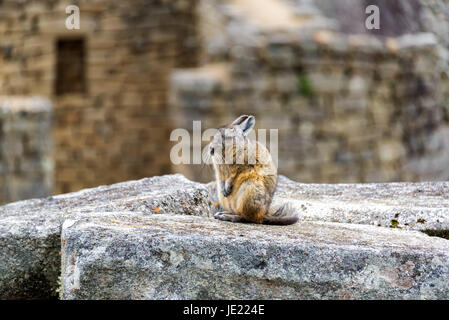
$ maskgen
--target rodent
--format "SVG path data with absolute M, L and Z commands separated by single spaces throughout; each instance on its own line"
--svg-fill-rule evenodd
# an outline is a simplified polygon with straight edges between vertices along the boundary
M 213 164 L 216 180 L 216 186 L 219 203 L 226 211 L 214 213 L 214 218 L 225 221 L 238 222 L 246 222 L 279 225 L 287 225 L 296 223 L 298 218 L 291 206 L 287 205 L 276 207 L 271 205 L 277 182 L 277 169 L 268 150 L 261 144 L 248 138 L 248 134 L 253 128 L 255 124 L 255 116 L 247 115 L 242 115 L 231 123 L 218 129 L 208 147 L 208 152 Z

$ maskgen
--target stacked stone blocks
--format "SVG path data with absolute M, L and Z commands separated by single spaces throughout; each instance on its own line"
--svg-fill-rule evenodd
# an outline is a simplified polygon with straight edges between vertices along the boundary
M 52 124 L 52 105 L 47 99 L 40 97 L 0 97 L 0 203 L 4 203 L 28 198 L 49 196 L 53 188 L 53 167 L 51 130 Z

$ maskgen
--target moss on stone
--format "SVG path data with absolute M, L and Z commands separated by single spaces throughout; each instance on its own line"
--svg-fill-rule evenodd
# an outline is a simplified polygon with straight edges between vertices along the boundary
M 299 91 L 303 96 L 308 97 L 312 97 L 314 94 L 313 86 L 310 80 L 306 75 L 302 74 L 298 74 L 298 87 Z
M 430 236 L 439 237 L 449 240 L 449 230 L 433 230 L 425 229 L 427 230 L 422 230 L 423 233 L 425 233 Z
M 401 227 L 399 227 L 399 223 L 397 219 L 393 219 L 390 221 L 391 223 L 389 227 L 392 228 L 397 228 L 401 229 Z

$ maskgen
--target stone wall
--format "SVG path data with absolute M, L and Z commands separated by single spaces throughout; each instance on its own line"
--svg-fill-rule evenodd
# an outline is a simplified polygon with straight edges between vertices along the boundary
M 280 28 L 258 27 L 254 17 L 246 17 L 236 9 L 223 11 L 221 34 L 216 33 L 207 40 L 201 69 L 177 70 L 172 77 L 172 114 L 181 114 L 177 122 L 180 127 L 191 128 L 193 120 L 203 120 L 203 129 L 224 125 L 241 114 L 255 114 L 256 128 L 279 129 L 279 171 L 303 182 L 358 182 L 440 180 L 448 179 L 449 131 L 445 98 L 447 90 L 447 68 L 442 67 L 436 37 L 429 32 L 397 37 L 381 38 L 369 35 L 344 34 L 319 27 L 320 17 L 312 18 L 306 24 L 293 22 Z M 206 181 L 212 177 L 201 168 L 176 166 L 174 170 L 178 170 L 192 178 Z
M 81 30 L 66 30 L 66 7 L 73 2 L 63 0 L 13 1 L 0 1 L 0 95 L 44 95 L 51 100 L 55 108 L 54 134 L 54 193 L 68 192 L 95 185 L 177 171 L 204 181 L 210 180 L 212 175 L 201 168 L 171 166 L 169 137 L 171 130 L 178 127 L 189 128 L 194 120 L 203 120 L 203 129 L 224 124 L 241 113 L 254 113 L 257 117 L 257 128 L 279 128 L 280 171 L 303 181 L 343 182 L 349 181 L 431 180 L 448 178 L 446 125 L 449 121 L 449 95 L 447 17 L 447 7 L 442 0 L 403 2 L 398 7 L 401 14 L 401 29 L 390 35 L 399 37 L 415 14 L 409 10 L 418 2 L 422 18 L 410 27 L 413 32 L 423 31 L 435 33 L 437 41 L 428 35 L 405 36 L 389 40 L 351 34 L 359 29 L 343 26 L 341 17 L 353 8 L 353 0 L 347 0 L 337 13 L 332 2 L 297 0 L 282 1 L 266 0 L 263 7 L 254 0 L 165 0 L 116 2 L 111 0 L 80 1 Z M 170 82 L 172 70 L 178 68 L 190 70 L 174 73 Z M 380 5 L 390 6 L 389 2 L 379 0 Z M 168 109 L 170 96 L 173 108 Z
M 52 106 L 48 100 L 40 97 L 8 97 L 0 96 L 0 204 L 17 200 L 35 197 L 44 197 L 51 194 L 53 185 L 53 167 L 51 130 L 52 118 Z
M 55 105 L 54 140 L 55 180 L 54 193 L 68 192 L 91 186 L 170 172 L 169 150 L 167 143 L 172 126 L 167 119 L 167 106 L 168 78 L 173 67 L 192 67 L 196 65 L 197 56 L 195 0 L 166 1 L 162 0 L 146 1 L 142 0 L 122 1 L 99 0 L 76 2 L 80 9 L 80 30 L 66 30 L 65 22 L 68 16 L 64 9 L 73 2 L 61 0 L 55 1 L 45 0 L 20 2 L 7 0 L 0 3 L 0 95 L 23 95 L 36 94 L 48 96 Z

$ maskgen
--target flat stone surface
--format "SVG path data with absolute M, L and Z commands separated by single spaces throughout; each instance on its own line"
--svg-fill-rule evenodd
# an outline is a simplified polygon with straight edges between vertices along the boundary
M 281 176 L 274 202 L 290 202 L 297 208 L 300 221 L 296 226 L 275 227 L 246 224 L 229 224 L 211 219 L 215 204 L 213 184 L 206 185 L 190 181 L 181 175 L 170 175 L 120 183 L 47 198 L 22 201 L 0 207 L 0 298 L 46 298 L 56 296 L 61 267 L 61 228 L 64 223 L 63 256 L 64 261 L 63 297 L 69 299 L 90 297 L 107 298 L 218 298 L 222 297 L 303 298 L 439 298 L 448 296 L 440 281 L 447 276 L 448 241 L 405 229 L 424 229 L 447 230 L 449 211 L 449 182 L 331 185 L 298 183 Z M 175 267 L 158 260 L 169 261 L 188 261 Z M 404 277 L 410 265 L 414 264 L 412 277 Z M 89 291 L 89 281 L 103 289 Z M 252 266 L 248 259 L 260 262 L 260 269 Z M 168 285 L 163 287 L 170 277 L 178 278 Z M 206 292 L 206 283 L 212 283 L 213 287 Z M 397 219 L 396 228 L 387 228 Z M 170 251 L 179 253 L 172 257 Z
M 208 201 L 209 194 L 205 186 L 191 181 L 180 175 L 166 175 L 168 176 L 148 178 L 89 189 L 42 199 L 35 199 L 16 202 L 0 207 L 0 298 L 43 298 L 55 296 L 60 272 L 60 232 L 63 221 L 68 217 L 74 218 L 89 215 L 96 212 L 113 212 L 125 210 L 132 212 L 138 212 L 142 216 L 155 213 L 169 213 L 191 215 L 207 215 L 211 214 Z
M 392 183 L 346 184 L 305 184 L 292 181 L 284 176 L 280 176 L 275 196 L 274 203 L 290 202 L 298 210 L 298 214 L 301 220 L 312 221 L 321 221 L 364 224 L 387 227 L 393 226 L 404 229 L 419 230 L 449 230 L 449 182 Z
M 62 299 L 449 299 L 449 241 L 440 238 L 430 237 L 420 232 L 369 226 L 365 225 L 302 221 L 294 225 L 285 227 L 230 223 L 203 217 L 163 215 L 143 216 L 128 212 L 107 213 L 76 220 L 66 220 L 62 230 L 62 273 Z

